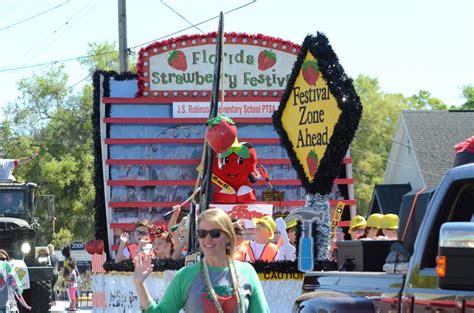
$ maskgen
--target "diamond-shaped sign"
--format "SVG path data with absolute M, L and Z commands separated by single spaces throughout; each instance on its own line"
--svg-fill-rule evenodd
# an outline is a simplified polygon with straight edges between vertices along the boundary
M 308 193 L 329 194 L 334 180 L 337 176 L 340 165 L 356 132 L 362 112 L 362 106 L 353 86 L 352 81 L 345 73 L 329 43 L 325 35 L 318 33 L 315 37 L 310 35 L 305 38 L 278 110 L 273 114 L 273 122 L 282 144 L 286 149 L 299 178 Z

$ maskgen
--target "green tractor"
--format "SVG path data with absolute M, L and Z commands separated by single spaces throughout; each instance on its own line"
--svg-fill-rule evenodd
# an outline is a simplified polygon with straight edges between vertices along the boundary
M 27 303 L 32 306 L 32 310 L 28 311 L 18 304 L 18 309 L 22 312 L 31 312 L 38 313 L 49 312 L 51 299 L 51 283 L 53 276 L 53 270 L 49 263 L 49 257 L 36 256 L 35 246 L 34 211 L 35 205 L 34 192 L 37 187 L 35 183 L 23 183 L 13 182 L 9 180 L 0 180 L 0 248 L 5 249 L 13 260 L 11 262 L 23 284 L 24 288 L 23 296 Z

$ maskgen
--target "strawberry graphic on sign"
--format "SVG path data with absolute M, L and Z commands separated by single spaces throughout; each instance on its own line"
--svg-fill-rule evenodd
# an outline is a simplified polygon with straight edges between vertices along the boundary
M 168 58 L 168 64 L 173 68 L 184 72 L 187 68 L 187 63 L 185 54 L 181 51 L 179 50 L 175 50 L 171 52 Z
M 266 70 L 274 66 L 277 60 L 276 54 L 273 51 L 269 50 L 263 50 L 259 53 L 258 58 L 258 69 L 262 71 Z
M 302 72 L 304 80 L 311 86 L 314 86 L 319 76 L 319 68 L 318 64 L 316 60 L 311 60 L 313 61 L 306 60 L 308 61 L 304 61 L 302 68 Z
M 313 150 L 312 150 L 308 153 L 307 158 L 307 164 L 309 172 L 312 177 L 315 175 L 318 168 L 318 165 L 319 161 L 317 153 Z

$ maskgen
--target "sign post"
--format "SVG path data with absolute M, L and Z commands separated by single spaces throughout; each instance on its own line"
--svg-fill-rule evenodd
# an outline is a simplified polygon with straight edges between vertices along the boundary
M 340 165 L 356 132 L 362 112 L 362 106 L 350 79 L 346 75 L 325 35 L 318 32 L 317 36 L 307 36 L 303 43 L 278 109 L 273 115 L 274 126 L 307 193 L 304 208 L 292 211 L 286 219 L 298 218 L 303 222 L 298 261 L 299 270 L 304 272 L 313 270 L 315 256 L 318 261 L 328 260 L 331 234 L 329 195 Z M 316 242 L 313 238 L 312 223 L 316 223 Z

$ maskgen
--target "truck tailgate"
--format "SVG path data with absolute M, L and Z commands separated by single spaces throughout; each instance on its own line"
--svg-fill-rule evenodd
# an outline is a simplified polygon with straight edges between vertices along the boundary
M 402 289 L 405 278 L 405 274 L 389 274 L 382 272 L 339 272 L 335 271 L 327 272 L 321 272 L 318 271 L 305 274 L 303 285 L 304 292 L 307 292 L 317 290 L 330 290 L 362 295 L 368 297 L 378 296 L 389 297 L 398 296 Z

